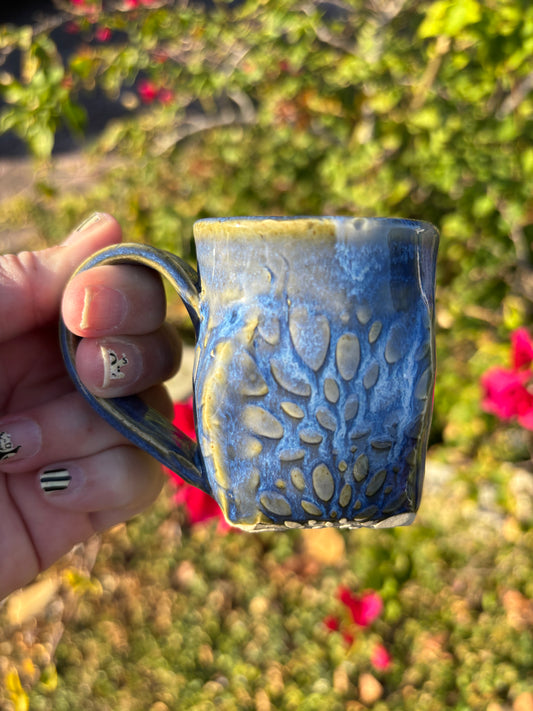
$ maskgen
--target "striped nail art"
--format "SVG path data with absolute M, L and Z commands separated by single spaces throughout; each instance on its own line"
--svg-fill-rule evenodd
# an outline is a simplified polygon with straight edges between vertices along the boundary
M 61 468 L 51 469 L 43 471 L 40 476 L 40 484 L 43 491 L 47 493 L 65 490 L 69 485 L 72 478 L 67 469 Z

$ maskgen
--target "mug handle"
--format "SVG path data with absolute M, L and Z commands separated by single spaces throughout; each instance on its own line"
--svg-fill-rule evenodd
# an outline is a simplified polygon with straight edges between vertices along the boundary
M 60 324 L 60 346 L 67 370 L 77 388 L 98 414 L 137 446 L 146 451 L 165 466 L 178 474 L 187 482 L 210 494 L 212 493 L 207 477 L 199 445 L 178 429 L 155 409 L 147 406 L 139 396 L 129 396 L 113 398 L 103 398 L 93 395 L 80 380 L 75 365 L 76 351 L 80 338 L 68 330 L 61 319 Z M 125 243 L 101 249 L 80 265 L 73 275 L 103 264 L 140 264 L 156 270 L 170 282 L 182 300 L 189 314 L 197 339 L 200 322 L 199 300 L 200 290 L 199 274 L 183 260 L 172 253 L 143 244 Z

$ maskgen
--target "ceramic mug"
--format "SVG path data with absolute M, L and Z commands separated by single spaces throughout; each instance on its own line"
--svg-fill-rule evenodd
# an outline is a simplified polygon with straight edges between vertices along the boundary
M 102 416 L 135 443 L 187 481 L 214 496 L 230 524 L 252 531 L 306 527 L 387 527 L 412 523 L 420 501 L 435 376 L 434 295 L 438 232 L 431 224 L 401 219 L 325 217 L 248 217 L 199 220 L 194 226 L 198 273 L 176 255 L 141 244 L 123 244 L 102 250 L 84 263 L 78 272 L 101 264 L 138 263 L 158 270 L 174 286 L 189 313 L 197 336 L 193 380 L 197 445 L 136 396 L 107 399 L 92 396 L 78 379 L 74 364 L 77 338 L 62 325 L 61 340 L 66 365 L 78 388 Z

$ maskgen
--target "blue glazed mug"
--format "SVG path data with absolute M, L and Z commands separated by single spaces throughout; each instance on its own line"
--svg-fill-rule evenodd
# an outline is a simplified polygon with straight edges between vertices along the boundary
M 326 217 L 201 219 L 194 226 L 198 273 L 174 254 L 138 244 L 125 244 L 104 249 L 85 262 L 78 272 L 101 264 L 136 263 L 154 268 L 169 280 L 185 304 L 197 335 L 193 381 L 197 445 L 136 396 L 108 399 L 92 396 L 79 380 L 74 364 L 78 339 L 61 324 L 61 342 L 66 365 L 79 390 L 106 420 L 182 478 L 215 497 L 230 524 L 253 531 L 307 527 L 387 527 L 412 523 L 420 503 L 435 376 L 434 318 L 435 269 L 439 232 L 429 223 L 398 219 Z

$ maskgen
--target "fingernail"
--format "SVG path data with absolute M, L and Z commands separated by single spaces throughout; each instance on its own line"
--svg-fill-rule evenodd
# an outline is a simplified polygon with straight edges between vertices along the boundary
M 142 369 L 142 356 L 136 347 L 129 343 L 127 349 L 121 349 L 119 342 L 112 345 L 107 344 L 100 346 L 100 352 L 103 368 L 102 387 L 105 388 L 118 384 L 118 382 L 126 378 L 129 386 L 135 382 Z
M 106 213 L 95 212 L 81 222 L 78 226 L 64 242 L 63 245 L 69 245 L 77 241 L 79 238 L 80 233 L 84 232 L 91 228 L 95 225 L 99 223 L 104 221 L 107 217 Z
M 23 417 L 4 419 L 0 424 L 0 461 L 3 462 L 16 458 L 18 460 L 30 458 L 39 452 L 42 444 L 42 435 L 40 427 L 37 422 L 29 418 Z
M 85 288 L 83 304 L 80 325 L 81 330 L 90 329 L 93 331 L 106 330 L 112 328 L 119 327 L 126 317 L 128 309 L 128 303 L 125 296 L 119 291 L 102 285 L 92 285 Z
M 75 230 L 75 232 L 81 232 L 86 230 L 98 222 L 102 221 L 104 215 L 103 213 L 95 212 L 83 221 Z
M 49 493 L 63 491 L 68 488 L 72 480 L 72 476 L 66 468 L 60 467 L 58 468 L 52 468 L 44 470 L 40 473 L 40 484 L 43 491 L 48 494 Z

